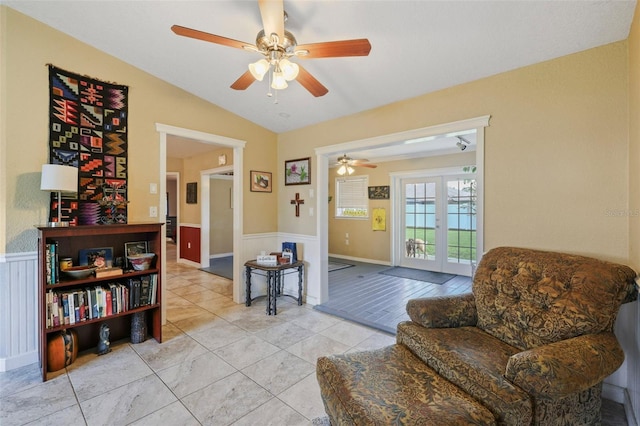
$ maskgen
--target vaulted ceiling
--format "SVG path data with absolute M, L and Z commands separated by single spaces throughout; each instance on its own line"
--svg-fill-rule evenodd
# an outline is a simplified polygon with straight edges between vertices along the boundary
M 628 38 L 636 1 L 623 0 L 607 1 L 526 1 L 522 0 L 502 1 L 389 1 L 379 0 L 347 1 L 285 0 L 284 5 L 288 18 L 285 28 L 294 34 L 299 44 L 367 37 L 373 47 L 368 57 L 293 59 L 301 64 L 330 91 L 323 97 L 314 97 L 295 81 L 275 96 L 267 97 L 268 81 L 255 82 L 246 91 L 231 90 L 230 85 L 247 70 L 247 65 L 262 57 L 256 53 L 177 36 L 169 29 L 176 24 L 254 44 L 262 23 L 257 1 L 132 1 L 4 0 L 4 4 L 206 100 L 275 132 L 279 133 L 366 110 L 499 73 Z

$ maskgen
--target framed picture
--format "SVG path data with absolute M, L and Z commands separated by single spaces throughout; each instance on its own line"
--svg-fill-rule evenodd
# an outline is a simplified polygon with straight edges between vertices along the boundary
M 250 191 L 255 192 L 272 192 L 272 173 L 268 172 L 256 171 L 251 170 L 250 173 Z
M 390 187 L 388 186 L 369 186 L 368 189 L 368 198 L 371 199 L 390 199 L 389 195 Z
M 307 158 L 292 160 L 285 161 L 285 185 L 293 185 L 310 184 L 311 182 L 310 157 Z
M 126 269 L 132 269 L 127 257 L 128 256 L 137 254 L 148 253 L 148 245 L 147 241 L 141 241 L 137 242 L 129 242 L 124 244 L 125 261 Z
M 186 183 L 186 203 L 191 204 L 197 204 L 197 182 Z
M 93 248 L 83 249 L 79 250 L 79 257 L 78 261 L 79 265 L 93 265 L 99 268 L 112 267 L 113 265 L 113 247 L 102 247 L 100 248 Z

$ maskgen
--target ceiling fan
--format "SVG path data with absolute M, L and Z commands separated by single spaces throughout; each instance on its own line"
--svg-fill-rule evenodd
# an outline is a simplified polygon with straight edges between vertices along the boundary
M 261 81 L 267 73 L 272 81 L 270 87 L 279 90 L 287 87 L 287 81 L 296 80 L 315 97 L 320 97 L 328 93 L 328 89 L 299 64 L 289 61 L 293 57 L 312 59 L 321 58 L 360 56 L 368 56 L 371 46 L 367 39 L 356 39 L 298 45 L 294 35 L 283 28 L 287 17 L 283 4 L 283 0 L 258 0 L 263 25 L 263 29 L 257 35 L 255 45 L 213 34 L 177 25 L 172 25 L 171 30 L 176 34 L 182 36 L 259 53 L 265 58 L 249 65 L 249 69 L 232 84 L 231 88 L 238 90 L 245 90 L 256 80 Z
M 354 171 L 353 167 L 360 167 L 375 168 L 378 166 L 375 164 L 369 163 L 369 160 L 365 159 L 352 159 L 345 154 L 342 156 L 338 157 L 336 165 L 338 168 L 337 172 L 339 175 L 343 175 L 347 172 L 350 176 Z

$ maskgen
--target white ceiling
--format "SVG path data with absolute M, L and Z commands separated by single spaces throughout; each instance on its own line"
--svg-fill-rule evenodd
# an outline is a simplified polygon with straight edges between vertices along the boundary
M 499 73 L 627 38 L 636 4 L 635 0 L 470 1 L 393 1 L 373 0 L 351 1 L 285 0 L 284 7 L 289 17 L 285 27 L 294 34 L 299 44 L 368 37 L 372 47 L 369 57 L 317 59 L 296 59 L 330 91 L 327 95 L 316 99 L 295 81 L 278 94 L 278 103 L 267 96 L 267 81 L 253 83 L 246 91 L 235 91 L 229 87 L 260 54 L 177 36 L 169 28 L 176 24 L 251 43 L 262 26 L 257 1 L 167 1 L 145 0 L 132 1 L 96 0 L 0 0 L 4 4 L 259 125 L 278 133 L 370 109 Z

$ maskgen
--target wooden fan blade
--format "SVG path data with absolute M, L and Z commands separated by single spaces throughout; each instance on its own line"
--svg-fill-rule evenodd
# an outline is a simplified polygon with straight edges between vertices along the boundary
M 362 163 L 367 163 L 370 161 L 367 159 L 357 159 L 355 160 L 351 160 L 351 164 L 357 164 L 355 165 Z
M 328 89 L 324 86 L 314 77 L 305 69 L 301 66 L 299 66 L 299 73 L 296 80 L 315 97 L 320 97 L 328 93 Z
M 248 88 L 255 80 L 255 79 L 249 70 L 247 70 L 244 74 L 237 79 L 230 87 L 233 89 L 238 90 L 244 90 Z
M 280 39 L 281 44 L 284 39 L 284 11 L 283 0 L 259 0 L 259 7 L 262 19 L 265 35 L 269 37 L 272 33 L 276 33 Z
M 252 44 L 220 36 L 197 30 L 177 25 L 172 25 L 171 30 L 176 34 L 182 36 L 196 39 L 213 43 L 230 47 L 242 49 L 246 46 L 256 48 Z
M 368 39 L 354 39 L 352 40 L 346 40 L 330 42 L 325 42 L 299 45 L 296 47 L 296 51 L 303 50 L 307 50 L 309 53 L 305 55 L 301 55 L 298 57 L 311 59 L 316 58 L 339 57 L 362 56 L 368 56 L 371 49 L 371 46 Z
M 362 163 L 364 164 L 352 164 L 352 166 L 356 167 L 360 167 L 375 168 L 378 166 L 374 164 Z

